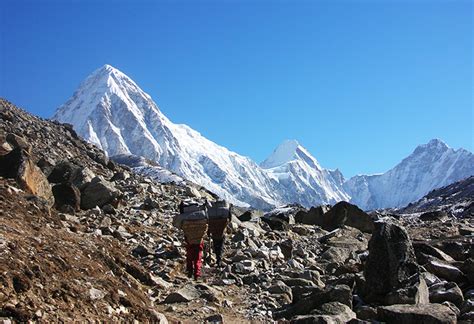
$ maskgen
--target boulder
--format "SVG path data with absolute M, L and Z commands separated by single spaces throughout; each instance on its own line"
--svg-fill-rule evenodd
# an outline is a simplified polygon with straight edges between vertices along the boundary
M 308 314 L 318 307 L 326 303 L 333 302 L 338 302 L 352 308 L 352 289 L 345 285 L 336 285 L 338 286 L 328 287 L 324 289 L 316 288 L 311 288 L 312 292 L 309 296 L 300 299 L 292 305 L 288 305 L 281 309 L 274 312 L 273 315 L 275 319 L 285 318 L 289 319 L 297 315 L 304 315 Z
M 63 183 L 65 184 L 58 184 L 53 186 L 52 191 L 54 196 L 55 202 L 55 207 L 60 210 L 65 206 L 71 206 L 75 212 L 80 209 L 81 198 L 81 194 L 79 190 L 75 185 L 71 184 Z
M 324 221 L 323 228 L 327 230 L 333 230 L 344 225 L 356 228 L 363 232 L 371 233 L 374 229 L 374 222 L 371 216 L 366 213 L 356 206 L 344 201 L 341 201 L 332 207 L 323 217 Z
M 201 293 L 201 292 L 192 285 L 187 285 L 182 288 L 170 294 L 165 298 L 164 303 L 171 303 L 188 302 L 196 299 L 200 297 Z
M 445 211 L 429 211 L 431 212 L 427 212 L 420 215 L 419 219 L 423 221 L 447 221 L 449 218 L 449 214 Z
M 288 224 L 295 224 L 295 216 L 299 211 L 306 210 L 302 206 L 298 205 L 289 205 L 285 206 L 276 208 L 269 212 L 264 215 L 261 219 L 270 226 L 272 230 L 289 230 Z
M 424 256 L 427 255 L 433 256 L 441 260 L 448 262 L 454 262 L 455 260 L 450 256 L 439 249 L 425 242 L 414 242 L 413 245 L 418 262 L 422 264 L 426 263 L 429 260 Z
M 239 220 L 243 222 L 252 221 L 258 221 L 262 215 L 263 215 L 261 211 L 252 209 L 246 211 L 238 217 Z
M 416 324 L 420 323 L 431 324 L 456 324 L 456 314 L 447 306 L 439 304 L 427 304 L 425 305 L 396 305 L 379 307 L 377 310 L 377 319 L 388 324 L 397 324 L 401 323 L 408 324 Z
M 271 286 L 267 289 L 271 294 L 285 294 L 287 295 L 290 302 L 292 301 L 293 297 L 292 293 L 292 289 L 283 282 L 281 281 L 277 281 L 276 283 Z
M 408 279 L 415 275 L 419 275 L 419 267 L 416 262 L 414 250 L 410 239 L 405 229 L 400 226 L 390 222 L 377 221 L 375 224 L 375 229 L 369 242 L 369 255 L 364 269 L 365 283 L 364 293 L 366 301 L 378 301 L 389 293 L 399 289 L 409 287 Z
M 432 285 L 429 289 L 429 296 L 430 302 L 435 303 L 442 303 L 446 301 L 451 302 L 459 308 L 464 301 L 463 293 L 456 283 L 452 282 L 443 282 L 436 284 Z
M 397 289 L 397 290 L 389 292 L 385 297 L 384 301 L 386 305 L 401 304 L 428 304 L 430 301 L 430 295 L 429 290 L 424 277 L 420 275 L 416 275 L 407 282 L 405 284 L 406 287 Z
M 330 210 L 330 206 L 326 205 L 323 205 L 315 207 L 311 207 L 309 211 L 302 210 L 298 212 L 295 216 L 295 222 L 298 223 L 310 225 L 317 225 L 322 226 L 323 222 L 323 215 Z
M 46 200 L 51 207 L 54 203 L 54 198 L 51 187 L 46 177 L 38 166 L 31 160 L 31 150 L 24 149 L 20 147 L 17 147 L 5 155 L 0 156 L 0 176 L 7 178 L 14 178 L 18 184 L 20 188 Z
M 468 280 L 471 285 L 474 284 L 474 259 L 472 258 L 465 260 L 461 268 L 461 269 L 466 276 Z
M 448 280 L 448 281 L 459 282 L 463 281 L 465 277 L 464 276 L 461 270 L 454 266 L 444 261 L 435 258 L 431 258 L 424 266 L 428 271 L 432 273 L 441 278 Z
M 111 183 L 96 177 L 90 182 L 86 184 L 82 191 L 81 200 L 81 209 L 89 209 L 93 208 L 97 206 L 101 207 L 106 204 L 110 203 L 114 200 L 119 197 L 119 192 Z
M 81 189 L 88 182 L 93 178 L 92 172 L 88 169 L 77 165 L 71 162 L 67 161 L 63 161 L 55 165 L 48 177 L 48 180 L 52 183 L 58 184 L 59 183 L 64 183 L 73 184 L 77 187 Z
M 306 323 L 337 324 L 344 324 L 355 318 L 356 318 L 356 314 L 347 306 L 338 302 L 329 302 L 331 303 L 326 303 L 320 306 L 315 310 L 313 311 L 314 315 L 309 315 L 297 316 L 292 319 L 289 323 L 294 323 L 301 324 Z

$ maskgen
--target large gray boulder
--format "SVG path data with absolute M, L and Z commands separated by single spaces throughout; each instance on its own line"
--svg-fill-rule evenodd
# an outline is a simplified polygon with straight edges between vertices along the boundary
M 97 206 L 101 207 L 106 204 L 111 203 L 114 199 L 118 198 L 120 193 L 111 183 L 96 177 L 90 182 L 85 185 L 82 191 L 81 200 L 81 209 L 89 209 L 93 208 Z
M 380 307 L 377 310 L 378 320 L 390 324 L 398 324 L 402 323 L 407 324 L 417 324 L 421 323 L 428 324 L 452 324 L 456 323 L 456 314 L 447 306 L 439 304 L 427 304 L 425 305 L 396 305 Z
M 374 222 L 371 216 L 366 213 L 356 206 L 342 200 L 331 208 L 325 205 L 317 207 L 313 207 L 308 211 L 303 210 L 296 214 L 295 219 L 296 222 L 301 223 L 321 226 L 325 230 L 331 231 L 344 225 L 356 228 L 363 232 L 371 233 L 374 228 Z
M 308 296 L 299 300 L 293 304 L 285 307 L 273 313 L 274 319 L 279 319 L 284 318 L 289 319 L 297 315 L 305 315 L 309 314 L 314 310 L 324 304 L 332 302 L 338 302 L 347 306 L 351 309 L 352 307 L 352 289 L 346 285 L 336 285 L 338 286 L 329 287 L 322 289 L 316 288 L 315 291 Z
M 299 211 L 295 216 L 295 222 L 298 223 L 310 225 L 317 225 L 322 226 L 323 222 L 323 215 L 330 210 L 330 206 L 326 205 L 323 205 L 315 207 L 311 207 L 309 211 L 303 210 Z
M 377 221 L 375 224 L 375 229 L 369 243 L 369 254 L 364 271 L 365 282 L 364 293 L 366 302 L 379 301 L 389 293 L 405 288 L 411 285 L 411 281 L 414 276 L 419 274 L 419 267 L 416 261 L 414 250 L 410 239 L 405 229 L 400 226 L 390 222 Z

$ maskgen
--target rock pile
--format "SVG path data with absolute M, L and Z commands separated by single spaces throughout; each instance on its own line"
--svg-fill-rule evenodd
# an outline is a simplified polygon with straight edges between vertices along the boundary
M 338 323 L 372 321 L 414 323 L 449 323 L 474 321 L 474 259 L 472 219 L 447 218 L 424 220 L 415 215 L 394 217 L 381 214 L 368 214 L 345 201 L 332 206 L 318 206 L 308 210 L 296 205 L 285 206 L 266 213 L 236 208 L 227 232 L 227 239 L 222 267 L 216 268 L 212 256 L 206 251 L 202 282 L 190 281 L 183 273 L 185 251 L 182 234 L 172 227 L 171 221 L 181 200 L 190 197 L 215 197 L 204 189 L 185 183 L 157 183 L 109 160 L 100 150 L 78 138 L 69 126 L 54 123 L 31 116 L 4 100 L 0 100 L 0 281 L 0 319 L 55 321 L 61 320 L 108 321 L 129 321 L 133 319 L 162 323 L 177 321 L 211 322 L 286 321 L 293 323 Z

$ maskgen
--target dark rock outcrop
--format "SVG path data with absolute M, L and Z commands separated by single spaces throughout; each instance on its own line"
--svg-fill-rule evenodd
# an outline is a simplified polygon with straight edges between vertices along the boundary
M 364 294 L 367 301 L 379 301 L 385 297 L 388 293 L 407 287 L 410 278 L 419 274 L 419 267 L 416 261 L 414 250 L 410 239 L 406 230 L 402 227 L 393 223 L 387 222 L 379 221 L 375 223 L 375 229 L 369 242 L 369 254 L 364 271 L 365 281 Z

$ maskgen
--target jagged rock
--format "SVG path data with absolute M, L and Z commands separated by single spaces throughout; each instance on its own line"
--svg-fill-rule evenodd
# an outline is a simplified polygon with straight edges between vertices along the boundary
M 288 286 L 282 281 L 277 281 L 277 282 L 268 288 L 268 291 L 273 294 L 285 294 L 288 296 L 289 302 L 291 302 L 293 298 L 292 289 Z
M 444 283 L 435 284 L 430 287 L 429 290 L 430 291 L 429 296 L 430 302 L 435 303 L 441 303 L 447 301 L 451 302 L 459 307 L 463 303 L 464 299 L 463 294 L 461 290 L 456 283 L 452 282 L 442 282 Z
M 289 224 L 295 224 L 295 216 L 299 211 L 306 210 L 302 206 L 298 205 L 288 205 L 286 206 L 277 208 L 265 214 L 261 219 L 266 223 L 274 230 L 289 230 Z
M 364 271 L 365 281 L 364 298 L 368 301 L 378 301 L 390 292 L 395 291 L 401 288 L 407 288 L 406 283 L 408 279 L 414 275 L 419 274 L 419 267 L 416 262 L 415 255 L 411 241 L 405 229 L 398 225 L 388 222 L 377 221 L 375 224 L 375 229 L 369 242 L 369 254 Z
M 366 213 L 356 206 L 344 201 L 341 201 L 332 207 L 328 212 L 323 215 L 323 223 L 321 226 L 325 229 L 330 231 L 340 227 L 344 225 L 356 228 L 363 232 L 371 233 L 374 229 L 374 222 L 371 217 L 371 216 Z
M 297 315 L 302 315 L 309 314 L 310 312 L 323 304 L 331 302 L 339 302 L 352 308 L 352 289 L 344 284 L 332 287 L 328 287 L 324 289 L 320 289 L 316 288 L 309 296 L 301 299 L 291 305 L 288 305 L 281 309 L 274 312 L 273 315 L 275 319 L 285 318 L 289 319 Z
M 214 288 L 206 284 L 200 283 L 201 284 L 196 284 L 195 288 L 199 290 L 200 292 L 200 298 L 202 298 L 210 302 L 218 302 L 222 299 L 223 295 L 221 292 Z
M 90 170 L 86 168 L 77 165 L 71 162 L 67 161 L 63 161 L 55 165 L 48 177 L 48 179 L 51 183 L 60 184 L 73 184 L 81 190 L 87 182 L 91 181 L 94 176 Z
M 246 211 L 238 217 L 239 220 L 243 222 L 250 221 L 258 221 L 263 214 L 262 212 L 257 210 L 252 209 Z
M 439 260 L 435 258 L 431 258 L 424 266 L 427 270 L 439 277 L 445 279 L 449 281 L 458 282 L 463 281 L 464 277 L 463 273 L 456 267 L 446 262 Z
M 54 198 L 51 187 L 46 177 L 38 166 L 30 159 L 31 149 L 26 150 L 20 147 L 17 147 L 6 155 L 0 156 L 0 176 L 7 178 L 14 178 L 17 182 L 20 188 L 46 200 L 51 207 L 54 203 Z
M 474 284 L 474 259 L 470 258 L 465 261 L 461 267 L 462 272 L 465 274 L 470 284 Z
M 430 211 L 432 212 L 427 212 L 420 215 L 419 219 L 423 221 L 445 221 L 449 219 L 449 214 L 445 211 Z
M 318 307 L 313 313 L 317 313 L 314 315 L 309 315 L 297 316 L 292 319 L 289 323 L 304 324 L 310 324 L 314 323 L 323 324 L 343 324 L 347 323 L 352 319 L 356 318 L 356 314 L 347 306 L 338 302 L 329 302 L 331 303 L 326 303 Z
M 28 150 L 30 146 L 25 138 L 11 133 L 8 133 L 5 138 L 6 142 L 10 144 L 12 147 L 13 148 L 17 148 L 24 149 Z
M 287 285 L 291 287 L 296 286 L 315 286 L 315 283 L 311 280 L 306 279 L 302 278 L 282 278 L 281 280 Z
M 182 288 L 168 295 L 164 301 L 164 303 L 172 303 L 187 302 L 191 301 L 200 297 L 201 293 L 195 286 L 191 285 L 188 284 Z
M 138 245 L 137 247 L 132 250 L 132 254 L 135 255 L 144 257 L 145 256 L 152 255 L 153 253 L 153 251 L 145 246 L 143 245 Z
M 142 204 L 142 209 L 146 210 L 150 210 L 159 208 L 160 207 L 158 202 L 151 198 L 152 197 L 147 197 L 144 201 L 143 206 Z
M 130 178 L 130 174 L 126 171 L 122 171 L 120 172 L 116 172 L 112 178 L 111 177 L 111 181 L 121 181 L 126 180 Z
M 204 319 L 204 322 L 208 323 L 212 323 L 219 324 L 224 323 L 224 319 L 223 315 L 219 314 L 215 314 L 210 316 L 209 316 Z
M 472 246 L 472 242 L 468 240 L 466 241 L 459 241 L 443 240 L 433 245 L 447 254 L 457 261 L 464 261 L 469 258 L 469 252 Z
M 429 243 L 421 242 L 414 242 L 413 245 L 417 259 L 417 261 L 421 264 L 428 262 L 429 258 L 428 259 L 427 255 L 436 257 L 437 258 L 444 261 L 449 262 L 454 262 L 455 260 L 450 256 L 439 249 L 428 244 Z
M 395 324 L 403 323 L 410 324 L 424 323 L 441 324 L 456 324 L 456 315 L 449 307 L 439 304 L 427 304 L 425 305 L 396 305 L 380 307 L 377 309 L 378 319 L 380 321 L 386 322 L 388 324 L 394 323 Z
M 416 275 L 406 282 L 404 288 L 400 288 L 394 291 L 389 292 L 385 297 L 385 305 L 402 304 L 428 304 L 430 301 L 430 296 L 428 287 L 422 275 Z
M 474 314 L 474 299 L 468 299 L 464 301 L 465 302 L 461 305 L 460 312 L 460 316 L 463 317 L 464 315 L 468 315 L 466 316 L 467 318 L 465 319 L 472 319 L 472 315 Z
M 364 305 L 354 309 L 357 315 L 357 318 L 363 320 L 368 320 L 375 319 L 377 316 L 377 309 L 373 307 L 365 305 Z
M 310 225 L 317 225 L 322 226 L 323 222 L 323 215 L 330 210 L 330 206 L 326 205 L 323 205 L 315 207 L 311 207 L 309 211 L 302 210 L 298 212 L 295 216 L 295 222 L 298 223 Z
M 60 209 L 66 205 L 72 207 L 74 211 L 78 211 L 80 208 L 81 194 L 78 188 L 72 184 L 65 183 L 63 184 L 58 184 L 53 186 L 52 191 L 54 196 L 55 202 L 55 208 Z
M 106 294 L 102 291 L 98 289 L 94 288 L 90 288 L 89 291 L 89 295 L 91 300 L 96 300 L 104 298 Z
M 82 191 L 81 200 L 81 208 L 85 209 L 89 209 L 93 208 L 97 206 L 101 207 L 106 204 L 111 202 L 119 196 L 119 191 L 110 183 L 97 177 L 91 180 L 91 182 L 87 183 Z
M 255 263 L 252 261 L 254 260 L 243 260 L 239 262 L 233 264 L 232 267 L 233 272 L 240 274 L 247 274 L 252 273 L 255 269 Z

